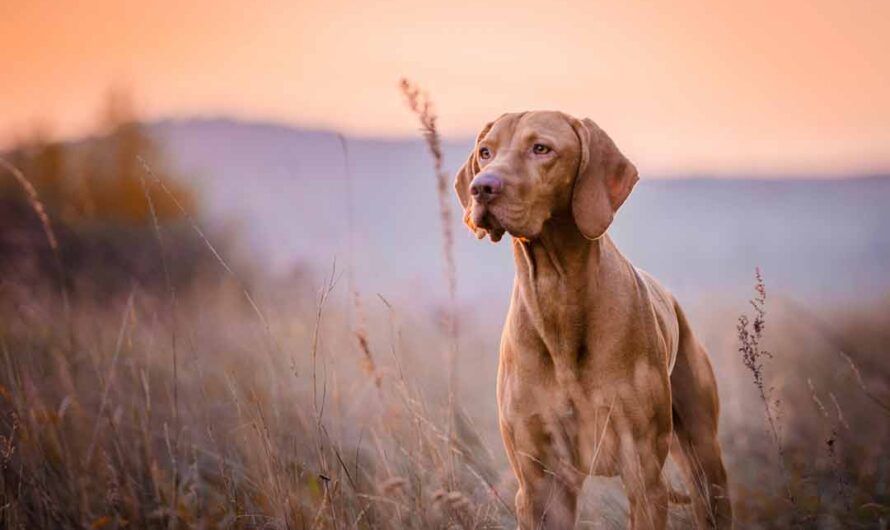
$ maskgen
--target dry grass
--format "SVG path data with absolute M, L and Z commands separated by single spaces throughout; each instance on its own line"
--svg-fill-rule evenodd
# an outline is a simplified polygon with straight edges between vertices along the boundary
M 405 374 L 395 309 L 387 303 L 393 324 L 390 347 L 395 367 L 384 388 L 382 374 L 375 378 L 380 400 L 354 399 L 367 393 L 367 378 L 329 354 L 345 345 L 326 339 L 326 311 L 337 282 L 335 269 L 322 287 L 315 308 L 290 307 L 273 328 L 258 303 L 193 219 L 186 218 L 230 278 L 224 285 L 198 285 L 184 294 L 170 287 L 164 296 L 134 288 L 126 299 L 98 306 L 87 297 L 75 299 L 72 346 L 60 340 L 55 296 L 40 297 L 24 285 L 4 283 L 0 344 L 3 356 L 0 384 L 2 408 L 2 521 L 6 527 L 162 527 L 199 526 L 293 528 L 423 528 L 444 526 L 481 527 L 493 525 L 506 513 L 489 480 L 492 465 L 466 449 L 476 441 L 467 424 L 460 434 L 445 433 L 425 394 Z M 166 261 L 161 226 L 153 215 L 161 259 Z M 336 308 L 333 327 L 341 330 L 343 308 Z M 259 318 L 244 319 L 244 304 Z M 145 164 L 146 173 L 157 184 L 163 185 Z M 146 200 L 151 204 L 149 185 L 143 182 Z M 365 341 L 366 366 L 371 348 Z
M 449 380 L 450 409 L 454 409 L 457 390 L 456 369 L 459 341 L 456 308 L 457 274 L 454 252 L 454 239 L 451 206 L 451 194 L 450 175 L 444 170 L 444 159 L 437 127 L 437 116 L 428 94 L 417 85 L 406 79 L 401 79 L 400 87 L 409 107 L 419 120 L 422 133 L 433 160 L 433 167 L 437 190 L 443 246 L 443 255 L 445 259 L 445 278 L 447 283 L 450 305 L 446 323 L 451 341 L 447 357 Z
M 54 230 L 45 206 L 38 195 L 37 190 L 19 169 L 0 156 L 0 166 L 8 171 L 14 178 L 25 194 L 27 202 L 38 218 L 47 243 L 51 250 L 58 277 L 61 298 L 66 309 L 66 321 L 68 317 L 67 309 L 68 305 L 65 271 L 63 266 L 57 237 Z
M 472 407 L 451 413 L 449 388 L 434 352 L 450 347 L 452 337 L 441 335 L 428 314 L 393 306 L 385 297 L 356 306 L 351 294 L 340 304 L 335 294 L 343 288 L 336 269 L 310 286 L 294 281 L 244 282 L 194 218 L 188 221 L 224 274 L 153 292 L 139 284 L 106 300 L 76 290 L 70 299 L 70 319 L 56 290 L 4 276 L 0 291 L 0 526 L 7 528 L 288 528 L 300 529 L 512 528 L 513 479 L 500 447 L 494 401 L 495 334 L 463 324 L 462 340 L 481 355 L 454 368 Z M 770 299 L 770 334 L 764 333 L 766 292 L 760 279 L 752 318 L 733 323 L 738 304 L 691 313 L 713 356 L 723 403 L 721 434 L 730 474 L 739 528 L 825 527 L 880 528 L 890 518 L 890 425 L 887 406 L 890 376 L 886 363 L 890 306 L 807 312 L 779 297 Z M 623 526 L 627 507 L 616 482 L 591 481 L 582 503 L 581 528 L 615 528 Z M 161 259 L 172 268 L 183 257 L 166 244 L 164 224 L 153 218 Z M 675 528 L 689 524 L 687 507 L 672 507 Z M 162 190 L 150 174 L 143 187 L 148 199 Z M 764 405 L 774 425 L 764 432 Z
M 739 346 L 738 350 L 741 355 L 743 364 L 751 373 L 753 377 L 753 382 L 763 406 L 769 434 L 776 450 L 778 462 L 787 475 L 785 467 L 785 453 L 781 438 L 780 429 L 776 416 L 780 405 L 779 400 L 772 400 L 772 388 L 768 388 L 765 383 L 764 362 L 773 357 L 771 353 L 761 346 L 766 325 L 766 286 L 761 272 L 758 267 L 755 271 L 755 297 L 749 301 L 754 313 L 753 321 L 745 313 L 739 316 L 736 328 L 738 334 Z M 790 489 L 786 487 L 786 494 L 788 502 L 793 506 L 795 502 L 794 496 Z
M 15 528 L 150 527 L 376 528 L 497 527 L 508 514 L 490 487 L 496 477 L 490 461 L 481 454 L 460 455 L 474 444 L 472 429 L 450 443 L 429 387 L 409 378 L 402 366 L 419 362 L 405 355 L 395 329 L 392 365 L 387 365 L 378 395 L 373 380 L 356 367 L 355 358 L 337 358 L 336 351 L 350 352 L 341 307 L 329 307 L 334 281 L 323 286 L 316 308 L 295 307 L 274 321 L 272 329 L 290 356 L 271 348 L 233 283 L 180 293 L 175 320 L 169 302 L 135 288 L 129 297 L 101 307 L 79 298 L 74 301 L 76 347 L 70 350 L 54 323 L 60 312 L 53 297 L 38 299 L 24 289 L 16 294 L 4 291 L 0 337 L 0 401 L 2 442 L 2 522 Z M 448 467 L 451 454 L 456 455 L 456 471 Z
M 445 171 L 441 140 L 437 127 L 437 117 L 430 96 L 418 86 L 404 77 L 400 82 L 400 88 L 409 107 L 419 120 L 423 136 L 433 160 L 433 169 L 436 183 L 445 265 L 444 272 L 449 299 L 448 311 L 444 316 L 449 342 L 445 358 L 447 370 L 448 392 L 447 415 L 447 438 L 452 439 L 456 430 L 456 417 L 458 405 L 458 375 L 459 337 L 457 307 L 457 272 L 454 254 L 454 239 L 451 206 L 450 177 Z M 449 466 L 452 471 L 454 466 L 449 457 Z
M 766 286 L 759 268 L 755 274 L 755 296 L 750 302 L 754 312 L 753 319 L 744 314 L 737 319 L 738 352 L 745 368 L 753 377 L 754 394 L 762 407 L 768 442 L 748 431 L 756 422 L 739 409 L 723 420 L 732 436 L 727 456 L 738 463 L 735 475 L 737 516 L 745 523 L 766 528 L 885 528 L 890 520 L 890 496 L 886 486 L 890 473 L 885 464 L 890 453 L 890 414 L 881 395 L 890 395 L 890 370 L 876 361 L 887 354 L 889 321 L 885 308 L 858 308 L 852 314 L 829 309 L 823 311 L 828 317 L 819 316 L 792 301 L 782 299 L 780 337 L 766 350 Z M 843 350 L 855 351 L 857 359 L 872 366 L 871 384 L 867 384 L 855 360 Z M 882 317 L 876 319 L 866 317 L 877 310 Z M 735 394 L 734 400 L 745 398 Z
M 21 171 L 0 156 L 0 165 L 13 175 L 16 181 L 25 193 L 28 202 L 39 219 L 49 245 L 54 252 L 58 252 L 58 241 L 54 231 L 45 207 L 38 196 L 36 189 L 24 175 Z

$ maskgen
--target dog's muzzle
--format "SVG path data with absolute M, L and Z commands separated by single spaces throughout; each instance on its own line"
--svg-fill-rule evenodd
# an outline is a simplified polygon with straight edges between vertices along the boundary
M 503 180 L 495 174 L 490 172 L 483 172 L 476 176 L 471 183 L 470 188 L 470 192 L 474 199 L 480 204 L 488 204 L 499 196 L 504 186 Z

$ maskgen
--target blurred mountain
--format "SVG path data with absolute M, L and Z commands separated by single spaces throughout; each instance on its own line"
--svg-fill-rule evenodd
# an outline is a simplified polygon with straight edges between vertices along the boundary
M 326 271 L 335 258 L 341 270 L 352 262 L 360 290 L 400 299 L 442 300 L 445 294 L 441 237 L 432 162 L 422 141 L 347 137 L 348 169 L 339 137 L 331 132 L 219 119 L 157 122 L 148 128 L 163 145 L 170 166 L 192 179 L 205 219 L 216 224 L 235 218 L 253 253 L 274 271 L 285 273 L 297 264 Z M 743 302 L 751 291 L 754 267 L 760 266 L 772 291 L 814 303 L 845 303 L 857 298 L 884 296 L 890 289 L 890 178 L 786 179 L 659 179 L 645 174 L 609 232 L 632 262 L 656 275 L 682 299 L 715 300 L 733 296 Z M 508 239 L 496 245 L 477 241 L 462 227 L 456 198 L 452 197 L 460 299 L 463 304 L 476 304 L 501 318 L 512 281 L 512 258 Z M 461 164 L 472 144 L 469 140 L 443 145 L 449 173 Z

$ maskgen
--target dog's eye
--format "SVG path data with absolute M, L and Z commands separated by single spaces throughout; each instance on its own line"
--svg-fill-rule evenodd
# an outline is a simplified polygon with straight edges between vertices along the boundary
M 534 144 L 533 147 L 533 153 L 535 154 L 542 155 L 551 152 L 551 148 L 543 144 Z
M 479 151 L 479 157 L 483 159 L 489 159 L 491 155 L 491 154 L 490 150 L 486 147 L 482 147 Z

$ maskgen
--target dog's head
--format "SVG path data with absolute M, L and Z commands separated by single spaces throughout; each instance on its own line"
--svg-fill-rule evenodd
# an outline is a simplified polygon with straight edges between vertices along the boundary
M 464 210 L 464 222 L 481 240 L 486 234 L 494 241 L 499 241 L 505 231 L 515 237 L 533 239 L 538 236 L 549 219 L 560 216 L 571 216 L 581 233 L 589 239 L 599 238 L 606 231 L 618 209 L 629 195 L 638 178 L 636 168 L 621 153 L 609 137 L 590 119 L 579 120 L 560 112 L 550 111 L 506 114 L 485 126 L 479 133 L 474 150 L 456 176 L 455 188 Z

